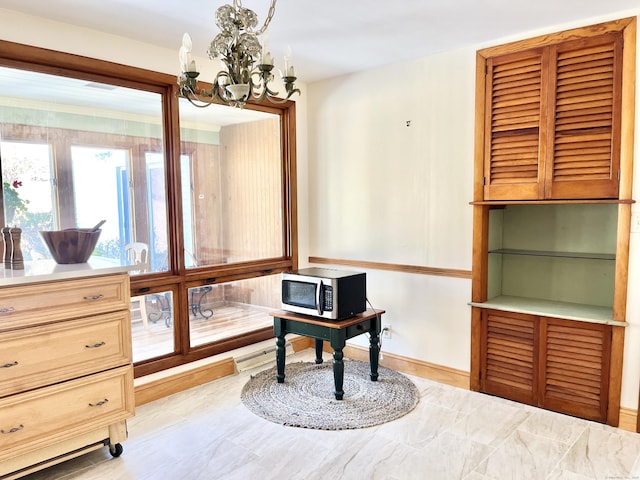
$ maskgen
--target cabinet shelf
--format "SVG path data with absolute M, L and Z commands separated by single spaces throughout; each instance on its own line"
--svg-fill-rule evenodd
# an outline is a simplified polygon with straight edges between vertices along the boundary
M 585 322 L 595 323 L 619 326 L 627 326 L 626 322 L 618 321 L 613 320 L 612 308 L 608 307 L 564 302 L 542 299 L 502 295 L 490 299 L 484 302 L 470 302 L 469 305 L 476 307 L 511 312 L 545 316 Z
M 547 251 L 513 249 L 496 249 L 494 250 L 488 250 L 490 254 L 521 255 L 519 256 L 534 256 L 547 257 L 566 258 L 589 259 L 598 260 L 608 260 L 612 261 L 616 258 L 615 254 L 603 253 L 579 252 L 569 252 Z
M 507 205 L 550 205 L 587 204 L 634 204 L 636 200 L 630 199 L 557 199 L 555 200 L 482 200 L 469 202 L 470 205 L 484 205 L 492 207 L 503 207 Z

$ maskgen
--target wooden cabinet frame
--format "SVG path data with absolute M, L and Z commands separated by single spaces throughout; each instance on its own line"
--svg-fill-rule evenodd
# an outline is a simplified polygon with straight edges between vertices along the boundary
M 481 391 L 501 396 L 524 403 L 597 421 L 606 421 L 608 406 L 609 369 L 612 326 L 524 314 L 483 309 L 482 342 Z
M 632 195 L 632 174 L 634 153 L 636 52 L 636 17 L 624 19 L 543 36 L 477 51 L 476 76 L 475 131 L 473 221 L 473 237 L 472 302 L 478 303 L 487 302 L 488 244 L 489 210 L 507 204 L 532 203 L 618 203 L 617 241 L 615 267 L 615 280 L 612 321 L 625 322 L 626 316 L 627 288 Z M 618 198 L 609 200 L 593 199 L 569 200 L 520 200 L 496 201 L 484 200 L 484 176 L 486 145 L 485 118 L 486 106 L 485 83 L 488 58 L 546 46 L 556 43 L 601 35 L 612 32 L 623 32 L 623 59 L 620 120 L 620 172 Z M 617 427 L 619 420 L 620 400 L 624 344 L 624 326 L 612 325 L 611 329 L 608 396 L 606 423 Z M 471 365 L 470 388 L 477 391 L 482 391 L 482 308 L 473 306 L 471 318 Z

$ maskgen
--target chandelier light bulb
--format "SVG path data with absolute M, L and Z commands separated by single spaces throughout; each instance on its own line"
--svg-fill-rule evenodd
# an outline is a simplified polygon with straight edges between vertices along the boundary
M 191 38 L 188 33 L 184 33 L 183 38 L 182 45 L 179 50 L 179 57 L 181 68 L 182 73 L 193 72 L 197 72 L 196 64 L 191 55 L 192 47 L 192 42 Z
M 267 31 L 262 36 L 262 46 L 261 59 L 260 61 L 262 65 L 269 65 L 273 66 L 274 64 L 273 58 L 269 49 L 269 36 Z
M 188 53 L 191 53 L 192 49 L 192 40 L 189 34 L 188 33 L 184 33 L 182 41 L 182 45 Z
M 292 62 L 292 51 L 290 46 L 289 45 L 285 51 L 284 61 L 285 63 L 285 76 L 288 77 L 295 77 L 295 71 Z
M 268 51 L 267 51 L 262 54 L 261 61 L 262 64 L 265 65 L 273 66 L 274 64 L 273 58 L 270 52 Z
M 185 73 L 187 70 L 189 63 L 188 58 L 188 54 L 184 48 L 185 47 L 181 47 L 179 50 L 179 64 L 180 62 L 181 73 Z

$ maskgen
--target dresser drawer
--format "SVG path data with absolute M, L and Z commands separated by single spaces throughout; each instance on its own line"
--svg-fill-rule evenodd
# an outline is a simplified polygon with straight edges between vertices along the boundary
M 131 363 L 131 336 L 128 310 L 95 316 L 67 322 L 61 322 L 30 328 L 0 332 L 0 397 L 63 381 Z
M 88 314 L 96 314 L 128 309 L 129 301 L 129 278 L 126 274 L 120 274 L 85 278 L 45 283 L 39 283 L 1 288 L 0 293 L 0 331 L 86 316 Z
M 105 372 L 16 395 L 0 399 L 0 461 L 30 452 L 123 420 L 133 415 L 134 411 L 133 378 L 133 370 L 130 365 Z

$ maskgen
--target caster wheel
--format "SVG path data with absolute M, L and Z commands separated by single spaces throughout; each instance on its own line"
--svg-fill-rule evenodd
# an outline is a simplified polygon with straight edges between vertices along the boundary
M 117 443 L 113 445 L 109 445 L 109 450 L 111 455 L 115 458 L 119 457 L 123 452 L 123 448 L 121 444 Z

